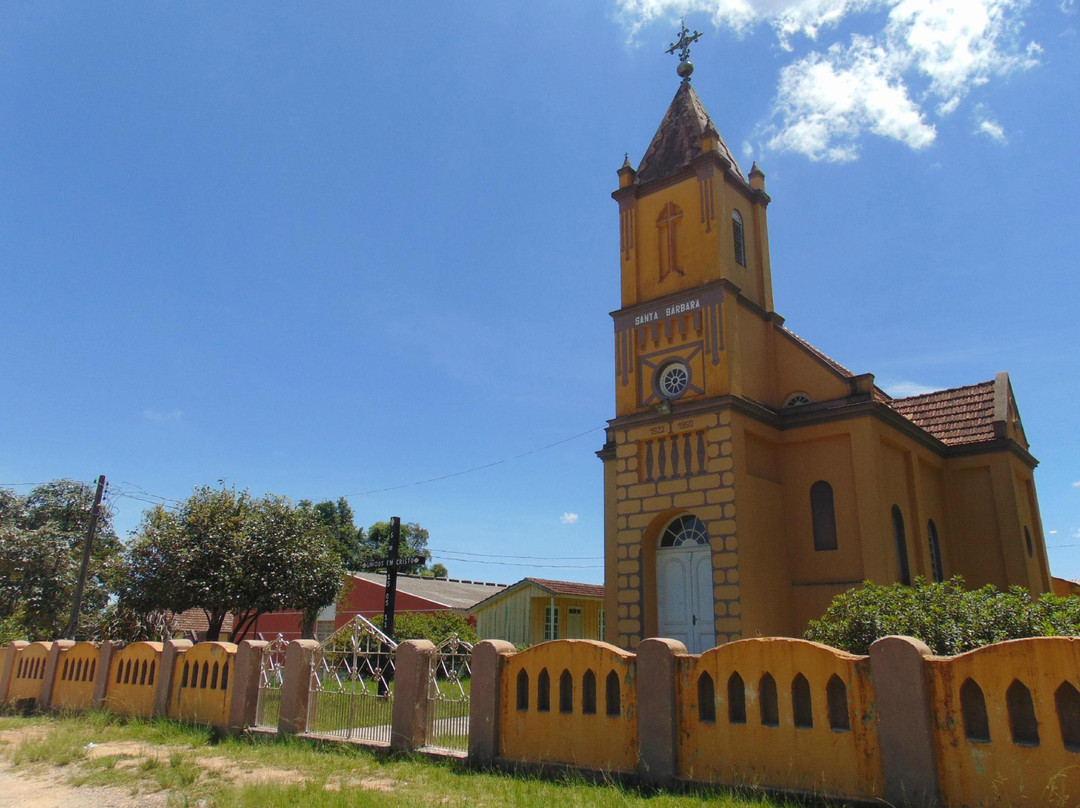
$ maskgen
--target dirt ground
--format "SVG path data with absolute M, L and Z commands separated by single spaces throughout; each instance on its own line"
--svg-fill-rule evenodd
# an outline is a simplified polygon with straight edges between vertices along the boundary
M 62 767 L 37 764 L 29 766 L 15 766 L 8 755 L 0 755 L 0 808 L 165 808 L 169 794 L 168 790 L 132 793 L 131 788 L 68 785 L 68 781 L 76 771 L 77 764 Z M 194 756 L 199 767 L 233 783 L 260 782 L 292 783 L 305 781 L 303 773 L 289 769 L 278 769 L 261 766 L 256 769 L 242 768 L 235 761 L 210 754 Z M 131 741 L 99 743 L 86 751 L 88 759 L 116 756 L 124 758 L 115 765 L 119 768 L 134 768 L 150 758 L 165 759 L 181 748 Z M 382 791 L 392 790 L 396 784 L 392 779 L 364 778 L 327 783 L 328 790 L 345 787 Z M 45 731 L 40 725 L 18 730 L 0 731 L 0 747 L 11 748 L 25 737 Z

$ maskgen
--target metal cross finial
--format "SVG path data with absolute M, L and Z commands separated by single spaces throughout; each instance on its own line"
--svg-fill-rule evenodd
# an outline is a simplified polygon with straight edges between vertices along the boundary
M 695 42 L 703 35 L 695 29 L 692 35 L 685 25 L 685 18 L 681 22 L 680 38 L 675 42 L 664 52 L 671 54 L 678 53 L 680 63 L 677 69 L 678 74 L 682 77 L 684 81 L 689 81 L 690 75 L 693 71 L 693 64 L 689 61 L 690 45 Z

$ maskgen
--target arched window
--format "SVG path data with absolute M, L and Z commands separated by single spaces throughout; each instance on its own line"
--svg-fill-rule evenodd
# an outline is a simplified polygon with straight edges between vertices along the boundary
M 1012 739 L 1015 744 L 1037 746 L 1039 742 L 1038 724 L 1035 714 L 1032 697 L 1029 689 L 1020 680 L 1014 680 L 1006 691 L 1006 702 Z
M 592 669 L 587 669 L 583 675 L 582 684 L 582 714 L 589 715 L 594 715 L 596 712 L 596 678 Z
M 813 728 L 812 701 L 809 683 L 803 674 L 799 673 L 794 678 L 791 685 L 793 718 L 794 725 L 798 728 Z
M 760 678 L 759 685 L 760 719 L 763 726 L 775 727 L 779 725 L 778 698 L 775 681 L 771 674 L 766 673 Z
M 618 717 L 621 713 L 621 686 L 618 674 L 613 669 L 606 678 L 606 714 L 610 717 Z
M 845 731 L 850 730 L 850 722 L 847 699 L 846 686 L 837 674 L 833 674 L 827 684 L 826 692 L 830 729 L 834 731 Z
M 668 548 L 695 545 L 706 545 L 709 541 L 708 533 L 703 523 L 695 515 L 686 515 L 676 518 L 666 529 L 661 539 L 660 548 Z
M 969 678 L 964 681 L 960 689 L 961 709 L 966 739 L 970 741 L 987 743 L 991 740 L 984 693 L 975 681 Z
M 537 711 L 546 712 L 550 711 L 550 682 L 549 675 L 546 668 L 543 668 L 538 676 L 537 683 Z
M 814 551 L 828 551 L 837 549 L 837 537 L 834 506 L 833 491 L 830 484 L 822 479 L 812 484 L 810 491 L 810 499 L 813 533 Z
M 735 262 L 741 266 L 746 267 L 745 235 L 744 230 L 743 219 L 738 211 L 733 209 L 732 214 L 733 244 Z
M 932 569 L 933 581 L 940 582 L 944 581 L 944 573 L 941 554 L 940 543 L 936 526 L 933 520 L 929 520 L 927 530 Z
M 697 682 L 698 700 L 698 715 L 699 721 L 712 723 L 715 722 L 715 691 L 713 679 L 708 672 L 703 672 L 699 677 Z
M 1029 530 L 1025 525 L 1024 530 L 1025 543 L 1027 554 L 1029 558 L 1033 557 L 1033 545 Z
M 892 520 L 896 552 L 899 566 L 900 582 L 905 585 L 911 585 L 910 570 L 907 551 L 905 529 L 903 516 L 899 506 L 895 505 L 892 508 Z
M 520 711 L 528 710 L 529 702 L 529 675 L 523 668 L 518 674 L 516 682 L 517 690 L 516 708 Z
M 728 700 L 729 723 L 736 724 L 746 724 L 746 699 L 744 682 L 739 672 L 733 672 L 729 678 L 727 686 Z

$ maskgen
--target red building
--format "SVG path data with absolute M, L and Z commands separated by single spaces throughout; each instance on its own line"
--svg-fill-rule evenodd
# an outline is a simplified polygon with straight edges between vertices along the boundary
M 504 584 L 489 583 L 448 579 L 423 578 L 409 575 L 398 575 L 395 603 L 395 613 L 416 612 L 432 613 L 450 611 L 464 616 L 472 606 L 506 588 Z M 316 635 L 321 641 L 359 614 L 369 619 L 382 616 L 385 593 L 385 573 L 349 573 L 339 602 L 323 610 L 318 617 Z M 279 633 L 286 640 L 299 639 L 301 635 L 301 615 L 299 611 L 284 611 L 260 615 L 247 638 L 273 640 Z

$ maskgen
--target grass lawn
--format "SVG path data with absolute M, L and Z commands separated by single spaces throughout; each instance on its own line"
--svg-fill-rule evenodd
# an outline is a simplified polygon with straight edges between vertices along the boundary
M 163 720 L 126 719 L 102 712 L 74 716 L 0 717 L 0 754 L 18 769 L 46 771 L 58 781 L 80 786 L 111 785 L 137 793 L 166 792 L 170 806 L 215 808 L 349 808 L 356 806 L 415 808 L 419 805 L 587 808 L 698 808 L 702 805 L 736 808 L 778 808 L 799 803 L 775 801 L 761 795 L 721 792 L 678 794 L 642 791 L 613 783 L 591 784 L 576 776 L 544 780 L 529 776 L 473 771 L 462 765 L 415 756 L 389 756 L 347 744 L 316 743 L 295 739 L 229 739 L 216 741 L 211 730 Z

